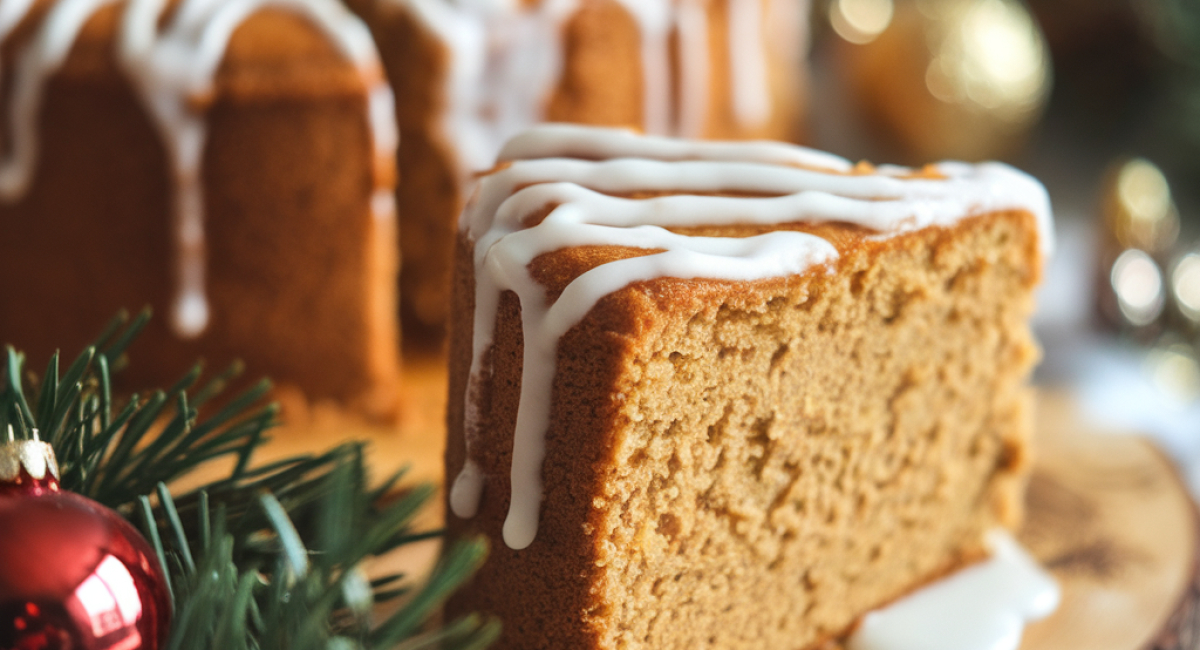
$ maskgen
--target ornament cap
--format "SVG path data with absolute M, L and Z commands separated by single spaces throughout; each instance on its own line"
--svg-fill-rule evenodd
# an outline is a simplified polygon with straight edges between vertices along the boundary
M 11 425 L 8 426 L 8 439 L 0 443 L 0 481 L 7 482 L 17 481 L 23 469 L 32 479 L 40 481 L 49 478 L 55 481 L 59 480 L 59 470 L 54 452 L 50 444 L 38 440 L 36 429 L 34 433 L 34 438 L 30 440 L 16 440 Z

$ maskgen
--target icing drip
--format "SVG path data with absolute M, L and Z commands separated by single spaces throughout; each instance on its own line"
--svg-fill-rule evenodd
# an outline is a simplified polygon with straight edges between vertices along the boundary
M 643 104 L 642 127 L 648 133 L 669 134 L 674 132 L 671 90 L 672 85 L 669 47 L 668 46 L 670 31 L 674 18 L 672 14 L 675 8 L 672 3 L 641 0 L 617 0 L 635 20 L 640 31 L 643 86 Z
M 483 359 L 491 344 L 501 292 L 514 291 L 521 302 L 524 355 L 511 473 L 512 498 L 503 533 L 506 544 L 516 549 L 528 546 L 536 535 L 541 497 L 541 471 L 558 339 L 587 314 L 600 298 L 635 282 L 666 277 L 747 281 L 797 274 L 837 259 L 836 249 L 825 240 L 803 233 L 779 231 L 748 238 L 688 237 L 666 230 L 673 226 L 838 221 L 869 227 L 884 236 L 934 225 L 949 225 L 966 216 L 1009 208 L 1027 209 L 1037 218 L 1044 252 L 1051 249 L 1048 197 L 1037 181 L 1005 165 L 944 163 L 937 168 L 945 179 L 905 178 L 911 170 L 887 166 L 867 175 L 836 173 L 850 168 L 848 161 L 808 149 L 775 143 L 692 142 L 634 135 L 628 131 L 548 124 L 515 137 L 500 153 L 511 165 L 483 178 L 460 224 L 473 244 L 476 278 L 473 353 L 466 403 L 465 439 L 468 460 L 451 490 L 451 509 L 461 518 L 475 515 L 485 477 L 470 455 L 480 418 L 473 397 L 488 375 Z M 659 253 L 604 264 L 574 279 L 551 305 L 546 303 L 545 290 L 529 275 L 528 264 L 540 254 L 580 245 L 612 245 L 663 250 Z M 671 191 L 679 194 L 647 199 L 629 199 L 616 196 L 640 191 Z M 548 206 L 556 206 L 538 225 L 525 227 L 527 217 Z M 734 192 L 761 196 L 752 198 L 700 196 L 694 193 Z
M 176 295 L 172 309 L 172 322 L 177 332 L 183 337 L 196 337 L 207 327 L 209 312 L 205 291 L 205 246 L 202 168 L 207 126 L 204 114 L 194 108 L 195 101 L 211 96 L 215 75 L 234 31 L 250 16 L 264 7 L 281 7 L 305 17 L 322 31 L 360 71 L 371 87 L 368 104 L 371 125 L 376 126 L 376 148 L 385 145 L 395 131 L 379 133 L 380 108 L 389 109 L 391 101 L 380 92 L 382 73 L 370 34 L 365 26 L 338 3 L 309 0 L 185 0 L 161 31 L 158 26 L 167 0 L 128 0 L 118 52 L 123 67 L 140 91 L 147 109 L 155 119 L 173 164 L 175 191 L 175 226 L 178 262 Z
M 729 0 L 729 35 L 730 75 L 732 82 L 733 114 L 741 126 L 758 126 L 770 118 L 771 102 L 764 36 L 761 0 Z
M 561 76 L 561 27 L 575 8 L 576 0 L 548 0 L 531 6 L 496 3 L 456 3 L 445 0 L 398 0 L 418 17 L 447 47 L 450 53 L 450 69 L 446 82 L 447 98 L 441 126 L 444 135 L 453 145 L 463 179 L 490 166 L 497 151 L 507 137 L 541 120 L 544 102 Z
M 296 12 L 318 27 L 360 71 L 368 90 L 368 109 L 377 165 L 391 166 L 397 139 L 392 98 L 367 27 L 340 4 L 332 0 L 184 0 L 161 31 L 160 22 L 168 0 L 129 0 L 122 17 L 116 44 L 118 59 L 158 128 L 172 164 L 174 227 L 178 259 L 176 295 L 171 310 L 172 324 L 179 335 L 191 338 L 203 332 L 210 317 L 205 291 L 205 246 L 203 192 L 201 174 L 206 135 L 205 115 L 195 105 L 212 95 L 215 74 L 234 31 L 255 12 L 269 6 Z M 13 141 L 10 155 L 0 163 L 0 199 L 17 201 L 27 189 L 37 161 L 37 119 L 45 80 L 61 66 L 85 22 L 101 7 L 115 0 L 61 0 L 50 10 L 33 42 L 20 54 L 10 114 Z M 0 39 L 24 18 L 32 4 L 29 0 L 7 0 L 0 5 Z M 394 206 L 377 196 L 388 188 L 378 187 L 371 203 L 378 219 L 394 218 Z
M 773 56 L 790 64 L 802 62 L 806 59 L 809 47 L 810 27 L 810 12 L 807 2 L 797 2 L 793 0 L 767 0 L 767 44 Z M 802 76 L 807 73 L 807 66 L 798 66 L 797 70 Z
M 34 0 L 8 0 L 0 5 L 0 40 L 5 39 L 27 14 L 32 5 Z
M 394 0 L 413 13 L 446 46 L 452 62 L 445 83 L 445 107 L 440 126 L 443 137 L 454 145 L 460 177 L 465 181 L 491 165 L 504 140 L 543 120 L 546 102 L 560 81 L 564 64 L 563 26 L 579 7 L 580 0 L 542 0 L 530 3 L 495 0 Z M 616 0 L 636 22 L 640 37 L 643 87 L 642 130 L 659 135 L 679 134 L 702 137 L 709 113 L 709 41 L 706 3 L 695 0 Z M 738 121 L 744 126 L 759 126 L 769 117 L 772 108 L 767 71 L 767 51 L 787 51 L 804 38 L 800 18 L 763 30 L 763 2 L 771 2 L 770 15 L 789 13 L 775 9 L 774 4 L 808 5 L 800 0 L 728 0 L 729 18 L 731 99 Z M 671 31 L 678 31 L 680 101 L 672 99 Z
M 395 119 L 395 99 L 391 88 L 380 73 L 369 86 L 368 97 L 368 116 L 372 137 L 375 160 L 375 185 L 371 199 L 371 214 L 377 221 L 388 224 L 389 228 L 393 227 L 397 215 L 394 184 L 378 170 L 394 171 L 395 161 L 394 157 L 399 143 L 399 132 Z
M 848 641 L 847 650 L 1016 650 L 1019 646 L 1024 626 L 1028 623 L 1046 617 L 1057 608 L 1061 595 L 1058 585 L 1006 531 L 995 531 L 987 538 L 993 555 L 988 561 L 967 568 L 922 589 L 880 610 L 867 614 Z
M 9 136 L 12 140 L 7 155 L 0 159 L 0 200 L 15 201 L 26 192 L 32 180 L 38 157 L 38 122 L 45 83 L 63 64 L 81 28 L 96 11 L 115 0 L 62 0 L 43 21 L 32 41 L 21 50 L 17 56 L 13 89 L 9 110 Z M 5 0 L 0 6 L 0 41 L 5 40 L 27 15 L 33 4 L 33 0 Z
M 680 69 L 680 92 L 678 134 L 685 137 L 696 138 L 703 137 L 708 117 L 709 77 L 708 17 L 704 7 L 696 0 L 683 0 L 678 7 L 677 26 Z

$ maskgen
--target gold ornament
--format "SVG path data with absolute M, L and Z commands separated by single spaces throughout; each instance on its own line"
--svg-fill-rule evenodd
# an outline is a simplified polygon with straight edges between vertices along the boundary
M 1145 159 L 1135 158 L 1114 163 L 1104 180 L 1101 192 L 1102 231 L 1099 254 L 1108 281 L 1099 295 L 1103 312 L 1116 326 L 1142 328 L 1156 324 L 1169 301 L 1177 305 L 1185 318 L 1189 318 L 1187 308 L 1191 289 L 1192 262 L 1180 261 L 1168 277 L 1164 263 L 1178 238 L 1180 223 L 1168 183 L 1159 168 Z
M 1116 164 L 1106 177 L 1102 192 L 1102 215 L 1104 219 L 1106 237 L 1120 248 L 1137 248 L 1158 256 L 1167 252 L 1175 243 L 1179 233 L 1180 221 L 1167 180 L 1157 166 L 1141 157 Z
M 967 160 L 1002 157 L 1017 150 L 1044 107 L 1051 82 L 1048 48 L 1037 24 L 1021 0 L 895 0 L 834 0 L 829 7 L 831 24 L 844 40 L 841 54 L 850 88 L 866 111 L 868 118 L 895 140 L 913 160 L 952 158 Z
M 6 441 L 0 440 L 0 482 L 16 481 L 24 470 L 32 479 L 43 480 L 48 474 L 58 481 L 59 472 L 53 451 L 50 445 L 38 439 L 36 429 L 32 440 L 16 440 L 11 424 L 8 428 L 8 437 Z

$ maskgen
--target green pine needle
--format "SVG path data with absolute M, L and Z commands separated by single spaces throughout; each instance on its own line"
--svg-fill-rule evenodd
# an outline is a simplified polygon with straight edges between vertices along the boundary
M 146 309 L 133 319 L 120 313 L 62 373 L 60 354 L 53 354 L 40 379 L 27 369 L 25 356 L 9 345 L 0 361 L 0 432 L 10 428 L 20 440 L 38 436 L 55 447 L 63 489 L 83 494 L 139 522 L 167 574 L 174 613 L 167 648 L 174 650 L 435 650 L 483 650 L 499 636 L 499 622 L 470 615 L 438 627 L 432 623 L 441 604 L 477 570 L 487 551 L 482 540 L 450 545 L 423 584 L 399 574 L 369 580 L 362 569 L 365 561 L 400 547 L 440 536 L 440 532 L 415 530 L 413 521 L 436 491 L 428 484 L 407 487 L 394 502 L 384 499 L 403 478 L 403 470 L 373 488 L 368 478 L 362 443 L 345 443 L 319 455 L 298 456 L 255 467 L 253 453 L 267 441 L 266 432 L 277 423 L 278 406 L 265 402 L 271 386 L 265 380 L 233 397 L 223 392 L 242 369 L 237 363 L 204 383 L 199 363 L 169 388 L 122 401 L 113 397 L 111 373 L 127 364 L 124 353 L 150 317 Z M 231 475 L 185 494 L 172 494 L 166 486 L 212 460 L 235 458 Z M 394 599 L 400 605 L 383 621 L 371 621 L 375 605 Z

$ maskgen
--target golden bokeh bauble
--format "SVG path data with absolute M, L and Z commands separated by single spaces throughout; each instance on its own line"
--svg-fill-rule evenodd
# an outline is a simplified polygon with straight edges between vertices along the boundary
M 1043 111 L 1053 76 L 1044 36 L 1025 4 L 1016 0 L 836 0 L 830 5 L 831 23 L 842 39 L 839 50 L 844 80 L 870 122 L 903 149 L 902 154 L 914 160 L 953 158 L 969 161 L 1006 156 L 1018 150 Z
M 1111 324 L 1121 329 L 1142 328 L 1156 333 L 1180 317 L 1186 322 L 1192 322 L 1190 308 L 1194 296 L 1200 295 L 1200 285 L 1195 284 L 1200 268 L 1186 255 L 1173 265 L 1167 263 L 1178 239 L 1180 222 L 1168 182 L 1158 167 L 1142 157 L 1117 161 L 1111 165 L 1101 184 L 1099 241 L 1097 253 L 1100 266 L 1099 301 L 1101 312 Z
M 1161 256 L 1170 250 L 1177 240 L 1180 228 L 1180 220 L 1167 179 L 1157 166 L 1142 157 L 1118 162 L 1111 166 L 1102 184 L 1101 207 L 1105 238 L 1120 248 L 1137 248 Z
M 1200 243 L 1198 243 L 1178 257 L 1172 266 L 1169 282 L 1171 296 L 1181 317 L 1194 330 L 1200 330 Z M 1200 352 L 1200 341 L 1198 341 L 1198 352 Z

